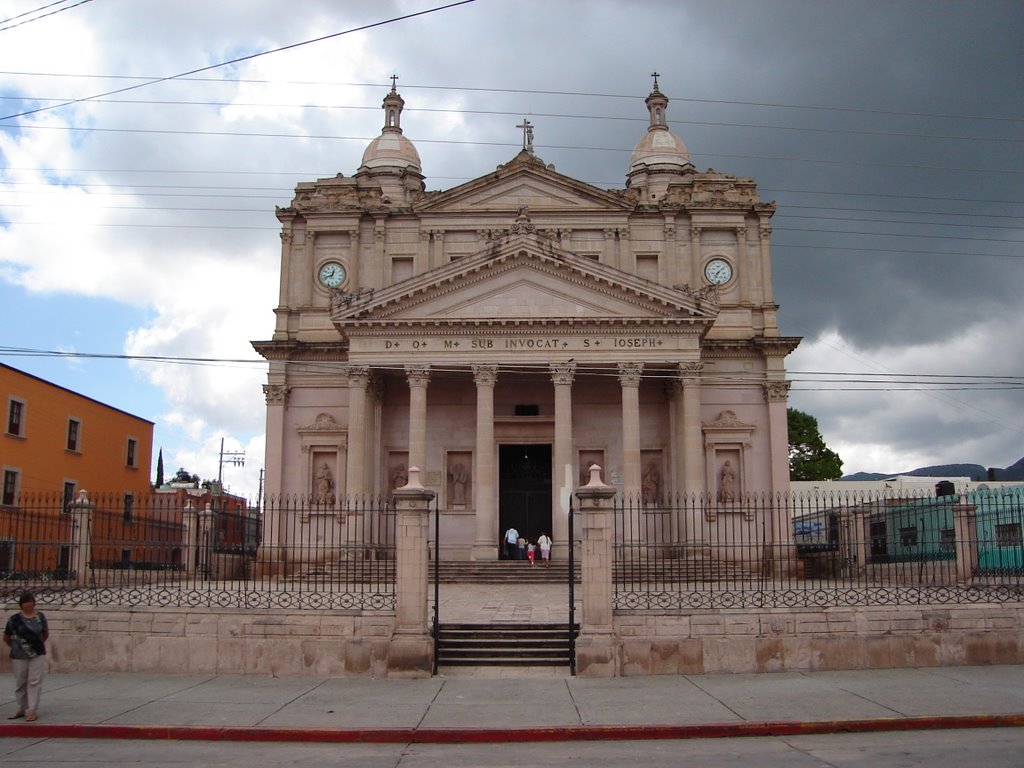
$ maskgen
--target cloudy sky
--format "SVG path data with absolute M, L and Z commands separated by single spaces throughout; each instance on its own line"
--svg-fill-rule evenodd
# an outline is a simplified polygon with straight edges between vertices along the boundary
M 756 179 L 764 199 L 777 201 L 773 240 L 775 286 L 783 334 L 805 337 L 789 362 L 792 404 L 817 416 L 827 441 L 844 459 L 846 471 L 899 471 L 929 464 L 965 461 L 1003 467 L 1024 456 L 1024 247 L 1024 3 L 981 0 L 968 3 L 846 0 L 678 2 L 480 0 L 402 20 L 388 20 L 443 6 L 442 0 L 304 0 L 300 3 L 271 0 L 6 0 L 0 11 L 0 224 L 0 360 L 156 422 L 154 454 L 162 446 L 168 473 L 179 466 L 215 478 L 221 437 L 230 451 L 246 451 L 246 466 L 224 468 L 231 489 L 254 494 L 263 463 L 264 371 L 248 342 L 272 334 L 280 245 L 274 205 L 287 205 L 296 182 L 356 171 L 363 149 L 383 125 L 380 103 L 394 72 L 406 104 L 403 127 L 420 152 L 429 189 L 443 189 L 489 172 L 519 150 L 521 118 L 534 122 L 536 153 L 560 171 L 603 188 L 623 187 L 631 148 L 646 128 L 650 72 L 658 70 L 672 130 L 686 142 L 695 165 Z M 60 356 L 17 353 L 13 350 L 59 351 Z

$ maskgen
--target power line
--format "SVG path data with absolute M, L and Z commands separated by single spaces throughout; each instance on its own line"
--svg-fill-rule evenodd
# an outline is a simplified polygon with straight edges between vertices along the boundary
M 358 32 L 464 5 L 474 2 L 476 0 L 457 0 L 442 6 L 404 15 L 315 38 L 244 56 L 169 76 L 154 78 L 141 83 L 52 105 L 37 108 L 0 117 L 1 121 L 52 110 L 104 97 L 135 90 L 152 85 L 182 78 L 188 76 L 255 59 L 260 57 L 293 49 Z
M 105 173 L 128 174 L 232 175 L 255 176 L 285 176 L 297 178 L 301 180 L 335 176 L 335 171 L 270 171 L 215 169 L 160 168 L 63 168 L 0 166 L 0 171 L 18 171 L 38 173 L 66 174 L 75 173 L 90 174 Z M 935 201 L 940 202 L 1024 205 L 1024 199 L 1019 200 L 900 194 L 876 192 L 856 192 L 837 190 L 821 190 L 789 189 L 758 186 L 759 193 L 778 193 L 836 197 L 862 197 Z M 904 213 L 997 218 L 1020 218 L 1016 216 L 993 214 L 860 208 L 805 206 L 787 203 L 786 209 L 842 210 L 887 213 Z M 585 183 L 600 188 L 613 188 L 622 182 L 587 180 L 580 179 Z M 476 177 L 460 176 L 440 176 L 431 175 L 429 179 L 462 182 L 471 180 Z M 53 186 L 42 182 L 0 182 L 1 184 L 35 183 L 44 186 Z M 293 192 L 292 188 L 273 187 L 269 189 Z M 251 189 L 251 187 L 228 187 L 224 189 Z M 153 189 L 167 185 L 147 185 Z
M 78 0 L 80 1 L 72 5 L 57 9 L 24 21 L 4 27 L 0 27 L 0 32 L 7 31 L 29 23 L 37 21 L 74 8 L 94 0 Z M 58 1 L 4 20 L 0 20 L 0 26 L 8 22 L 66 2 L 69 0 L 56 0 Z
M 812 111 L 871 114 L 901 117 L 953 119 L 1016 123 L 1024 123 L 1024 118 L 990 115 L 976 115 L 957 113 L 941 113 L 909 112 L 837 105 L 798 104 L 779 102 L 764 102 L 688 97 L 675 95 L 670 97 L 670 102 L 679 102 Z M 187 73 L 172 78 L 76 73 L 51 73 L 16 71 L 0 71 L 0 75 L 112 80 L 143 80 L 143 85 L 170 79 L 220 84 L 228 83 L 264 85 L 292 85 L 301 86 L 381 88 L 381 83 L 324 81 L 270 80 L 246 78 L 196 78 Z M 622 94 L 602 92 L 525 89 L 403 83 L 403 90 L 437 90 L 473 93 L 494 93 L 570 97 L 603 98 L 642 101 L 645 96 L 634 94 Z M 130 89 L 123 89 L 108 93 L 98 94 L 90 99 L 113 95 Z
M 984 141 L 1003 143 L 1024 143 L 1024 138 L 865 130 L 846 128 L 831 128 L 808 126 L 792 126 L 772 124 L 672 119 L 667 122 L 669 126 L 687 126 L 722 127 L 844 135 L 873 136 L 883 138 L 904 138 L 977 142 Z M 90 103 L 107 104 L 217 107 L 234 107 L 291 109 L 380 111 L 380 105 L 364 105 L 222 101 L 179 100 L 103 99 L 90 99 Z M 531 118 L 546 118 L 594 121 L 620 121 L 638 123 L 648 123 L 648 117 L 542 112 L 527 110 L 525 114 Z M 404 107 L 403 113 L 449 114 L 482 116 L 523 117 L 524 111 L 506 111 L 475 109 Z M 0 100 L 17 100 L 48 101 L 67 103 L 67 98 L 9 96 L 0 96 Z
M 0 127 L 21 130 L 48 130 L 93 133 L 127 133 L 141 135 L 224 136 L 239 138 L 283 138 L 304 140 L 328 140 L 369 142 L 378 137 L 311 134 L 199 130 L 85 127 L 21 124 L 8 124 Z M 719 152 L 691 153 L 691 157 L 763 160 L 791 163 L 796 162 L 827 165 L 904 169 L 948 172 L 1008 175 L 1024 175 L 1024 170 L 1008 168 L 980 168 L 903 163 L 888 163 L 865 160 L 814 158 L 786 156 L 738 154 Z M 519 144 L 515 142 L 497 141 L 490 142 L 450 139 L 432 139 L 417 137 L 416 144 L 486 146 L 518 148 Z M 621 153 L 632 152 L 632 148 L 591 146 L 575 144 L 534 144 L 534 149 L 610 152 Z
M 926 374 L 883 372 L 807 371 L 791 370 L 786 373 L 791 383 L 842 383 L 859 385 L 877 383 L 893 391 L 910 386 L 941 389 L 958 388 L 989 390 L 994 389 L 1024 389 L 1024 375 L 933 373 Z M 14 347 L 0 347 L 0 357 L 39 357 L 147 362 L 165 364 L 211 366 L 265 366 L 269 362 L 263 358 L 201 357 L 82 352 Z M 765 374 L 717 373 L 706 370 L 697 375 L 701 380 L 707 382 L 748 384 L 767 381 Z M 346 361 L 284 361 L 287 365 L 313 370 L 338 371 L 347 369 L 351 364 Z M 547 365 L 498 363 L 498 370 L 507 374 L 550 374 Z M 650 364 L 640 375 L 649 380 L 674 380 L 679 375 L 656 364 Z M 604 367 L 578 365 L 577 374 L 618 378 L 617 371 Z M 466 366 L 431 365 L 432 372 L 442 374 L 466 374 Z M 374 365 L 375 369 L 404 373 L 404 365 Z

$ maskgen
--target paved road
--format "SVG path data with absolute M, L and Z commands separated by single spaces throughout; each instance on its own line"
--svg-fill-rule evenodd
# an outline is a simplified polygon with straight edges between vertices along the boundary
M 277 744 L 0 738 L 0 758 L 6 766 L 45 766 L 49 768 L 108 768 L 122 766 L 146 766 L 150 768 L 181 768 L 188 765 L 209 768 L 256 768 L 288 766 L 307 768 L 480 768 L 539 766 L 606 768 L 637 765 L 647 768 L 708 768 L 722 766 L 749 768 L 946 768 L 1020 768 L 1024 763 L 1024 728 L 988 729 L 786 737 L 643 741 L 482 744 L 454 745 L 400 744 L 345 745 L 281 743 Z

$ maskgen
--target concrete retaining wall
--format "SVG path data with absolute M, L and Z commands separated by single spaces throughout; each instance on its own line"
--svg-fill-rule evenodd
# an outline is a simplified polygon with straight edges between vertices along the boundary
M 129 610 L 88 607 L 44 608 L 52 634 L 48 645 L 51 669 L 63 672 L 88 671 L 217 674 L 248 674 L 278 676 L 388 676 L 389 649 L 395 620 L 389 615 L 307 611 L 299 612 L 216 609 L 142 608 Z M 4 658 L 3 665 L 9 669 L 10 661 Z
M 720 610 L 681 615 L 659 614 L 615 615 L 613 636 L 593 645 L 582 637 L 578 649 L 578 673 L 583 676 L 764 672 L 1024 663 L 1024 604 L 964 606 L 876 607 L 811 609 Z M 422 676 L 422 670 L 406 664 L 398 645 L 393 645 L 394 619 L 389 615 L 338 612 L 152 608 L 127 610 L 90 607 L 44 608 L 51 625 L 50 667 L 57 671 L 190 673 L 289 676 Z M 9 669 L 9 660 L 2 658 L 0 668 Z
M 615 617 L 616 651 L 614 672 L 605 661 L 588 670 L 586 659 L 578 659 L 579 674 L 604 675 L 696 674 L 700 673 L 797 671 L 1024 663 L 1024 605 L 987 604 L 966 606 L 872 607 L 810 609 L 723 610 L 685 615 L 619 615 Z

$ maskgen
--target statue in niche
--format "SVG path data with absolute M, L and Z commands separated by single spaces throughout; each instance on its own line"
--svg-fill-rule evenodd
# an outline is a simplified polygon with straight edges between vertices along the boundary
M 660 473 L 655 462 L 652 461 L 647 463 L 643 471 L 641 487 L 642 491 L 642 502 L 646 505 L 658 504 L 660 497 Z
M 392 489 L 395 489 L 403 487 L 408 484 L 408 474 L 404 464 L 400 463 L 393 468 L 391 473 Z
M 466 503 L 466 494 L 468 479 L 468 473 L 465 467 L 462 463 L 456 463 L 451 472 L 452 504 L 463 505 Z
M 737 479 L 735 471 L 731 464 L 731 460 L 726 460 L 720 471 L 718 498 L 718 502 L 732 502 L 736 500 L 737 492 Z
M 334 481 L 332 473 L 327 462 L 323 462 L 316 473 L 315 480 L 315 498 L 318 503 L 329 503 L 333 500 L 334 492 Z

